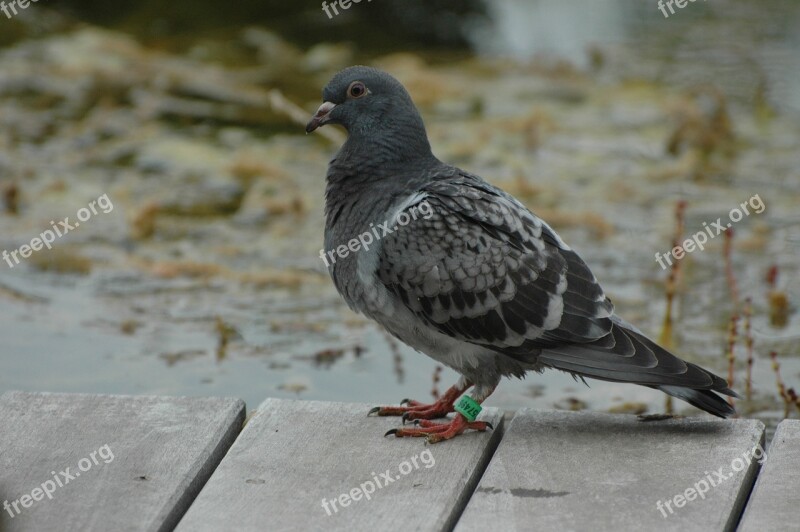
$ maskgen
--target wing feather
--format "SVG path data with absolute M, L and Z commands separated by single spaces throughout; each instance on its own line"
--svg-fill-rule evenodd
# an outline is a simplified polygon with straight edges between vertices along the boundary
M 538 349 L 565 343 L 590 343 L 607 335 L 611 328 L 612 305 L 585 264 L 547 225 L 510 196 L 467 174 L 458 177 L 434 182 L 419 192 L 418 203 L 425 201 L 430 205 L 430 217 L 415 220 L 407 231 L 402 228 L 383 240 L 378 267 L 379 280 L 428 326 L 460 339 L 501 351 L 505 348 L 534 354 Z M 405 207 L 410 212 L 416 206 L 409 202 Z

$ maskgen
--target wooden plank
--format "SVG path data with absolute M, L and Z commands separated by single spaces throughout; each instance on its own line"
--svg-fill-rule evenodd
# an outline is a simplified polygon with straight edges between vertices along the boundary
M 763 443 L 764 425 L 756 420 L 714 420 L 707 418 L 693 418 L 643 423 L 633 416 L 592 413 L 544 412 L 526 409 L 518 412 L 510 424 L 487 470 L 456 527 L 457 532 L 486 530 L 722 530 L 734 527 L 757 473 L 758 461 L 731 463 Z M 715 474 L 733 475 L 721 483 Z M 708 486 L 707 476 L 717 483 L 716 487 Z M 698 490 L 704 491 L 702 498 L 698 498 Z
M 784 420 L 779 425 L 767 452 L 767 457 L 745 511 L 740 528 L 741 532 L 772 530 L 791 530 L 800 528 L 800 504 L 797 503 L 800 486 L 800 420 Z
M 172 530 L 241 430 L 245 404 L 240 399 L 220 398 L 147 397 L 8 392 L 0 397 L 0 504 L 8 500 L 8 508 L 0 508 L 3 531 L 60 530 L 103 531 Z
M 451 528 L 478 480 L 500 438 L 502 415 L 497 409 L 486 408 L 479 418 L 493 423 L 496 429 L 485 433 L 470 432 L 449 441 L 431 445 L 418 438 L 383 437 L 386 431 L 399 425 L 398 417 L 366 417 L 371 405 L 268 399 L 259 408 L 176 529 L 185 532 L 313 530 L 442 530 Z M 341 494 L 352 494 L 353 499 L 340 499 Z M 327 512 L 322 500 L 329 501 Z

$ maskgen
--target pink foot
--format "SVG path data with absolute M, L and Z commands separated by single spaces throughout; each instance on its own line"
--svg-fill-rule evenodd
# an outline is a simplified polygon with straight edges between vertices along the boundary
M 370 410 L 369 415 L 376 414 L 379 416 L 402 416 L 403 423 L 413 420 L 426 420 L 445 417 L 449 413 L 454 412 L 454 403 L 465 389 L 454 386 L 445 392 L 441 398 L 432 404 L 427 404 L 408 399 L 402 400 L 401 405 L 405 403 L 408 406 L 390 407 L 376 407 Z
M 386 436 L 393 434 L 397 437 L 425 437 L 428 443 L 432 444 L 451 439 L 469 429 L 483 432 L 488 428 L 493 430 L 493 426 L 489 422 L 478 421 L 468 422 L 462 414 L 457 414 L 450 423 L 436 423 L 426 420 L 417 421 L 416 424 L 421 428 L 402 428 L 389 430 L 385 435 Z

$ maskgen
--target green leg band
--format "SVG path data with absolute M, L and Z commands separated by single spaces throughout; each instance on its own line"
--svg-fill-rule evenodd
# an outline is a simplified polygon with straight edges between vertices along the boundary
M 460 399 L 454 406 L 454 410 L 464 416 L 470 422 L 475 421 L 482 409 L 482 406 L 467 395 L 463 395 Z

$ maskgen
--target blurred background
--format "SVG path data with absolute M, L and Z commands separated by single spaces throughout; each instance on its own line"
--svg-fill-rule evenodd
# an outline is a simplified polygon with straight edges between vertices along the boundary
M 253 409 L 267 396 L 389 404 L 408 396 L 425 401 L 454 382 L 457 375 L 386 336 L 379 328 L 349 311 L 337 295 L 321 261 L 324 178 L 327 164 L 345 136 L 333 126 L 306 137 L 303 126 L 320 102 L 321 89 L 335 71 L 358 62 L 384 68 L 405 83 L 424 115 L 435 154 L 506 189 L 547 220 L 592 268 L 623 316 L 688 359 L 734 379 L 740 413 L 768 423 L 800 413 L 800 319 L 796 313 L 800 292 L 800 3 L 756 0 L 694 2 L 666 17 L 653 0 L 373 0 L 326 12 L 318 1 L 262 1 L 257 3 L 41 0 L 0 16 L 0 251 L 16 251 L 67 217 L 76 228 L 18 262 L 0 260 L 0 393 L 10 389 L 99 393 L 239 396 Z M 663 394 L 645 388 L 592 381 L 589 388 L 562 373 L 550 372 L 502 383 L 487 404 L 512 409 L 525 406 L 653 414 L 667 409 Z M 733 236 L 719 236 L 681 261 L 672 274 L 654 261 L 655 252 L 668 253 L 677 234 L 694 234 L 758 193 L 767 208 L 736 223 Z M 104 195 L 113 208 L 82 212 Z M 676 413 L 698 413 L 680 402 Z

